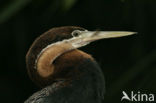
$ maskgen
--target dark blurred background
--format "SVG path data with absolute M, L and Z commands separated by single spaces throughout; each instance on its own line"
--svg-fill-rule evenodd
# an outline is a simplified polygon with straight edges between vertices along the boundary
M 139 34 L 131 36 L 113 39 L 107 39 L 98 41 L 80 49 L 92 55 L 97 61 L 101 67 L 105 76 L 106 84 L 106 91 L 104 103 L 121 103 L 122 91 L 126 91 L 126 93 L 130 93 L 132 91 L 144 93 L 156 93 L 156 0 L 0 0 L 0 45 L 1 49 L 0 58 L 0 103 L 21 103 L 29 97 L 33 93 L 39 90 L 37 86 L 32 83 L 27 74 L 25 63 L 25 56 L 27 51 L 34 40 L 37 37 L 44 32 L 53 27 L 63 26 L 70 25 L 80 26 L 85 28 L 89 30 L 102 30 L 107 31 L 111 30 L 128 31 L 135 31 Z

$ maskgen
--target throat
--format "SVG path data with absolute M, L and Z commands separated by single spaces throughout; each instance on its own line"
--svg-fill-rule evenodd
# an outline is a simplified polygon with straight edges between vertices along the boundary
M 38 73 L 41 77 L 45 78 L 53 74 L 55 69 L 55 66 L 53 64 L 54 61 L 60 56 L 65 53 L 74 49 L 75 49 L 71 44 L 67 43 L 57 43 L 59 44 L 51 45 L 48 46 L 44 49 L 43 50 L 39 55 L 36 61 L 36 68 Z

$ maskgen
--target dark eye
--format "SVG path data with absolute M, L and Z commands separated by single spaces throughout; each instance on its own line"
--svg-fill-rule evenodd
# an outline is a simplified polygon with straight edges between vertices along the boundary
M 76 37 L 80 35 L 81 33 L 81 31 L 80 30 L 76 30 L 71 33 L 73 37 Z

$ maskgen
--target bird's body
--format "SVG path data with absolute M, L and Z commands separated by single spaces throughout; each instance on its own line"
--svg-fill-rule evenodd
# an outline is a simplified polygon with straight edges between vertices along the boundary
M 101 103 L 102 99 L 103 99 L 104 89 L 105 87 L 104 82 L 103 75 L 101 71 L 96 62 L 91 61 L 93 60 L 87 59 L 82 62 L 85 64 L 82 64 L 79 66 L 77 68 L 81 74 L 80 73 L 80 77 L 71 78 L 73 79 L 71 81 L 61 80 L 59 82 L 59 80 L 55 83 L 51 84 L 51 85 L 44 88 L 40 91 L 34 94 L 24 103 Z M 72 75 L 76 75 L 77 72 L 73 73 L 75 74 L 70 74 Z M 73 68 L 68 68 L 71 69 Z M 97 76 L 98 74 L 98 78 Z
M 27 65 L 28 73 L 31 79 L 39 86 L 43 88 L 43 89 L 37 92 L 30 97 L 24 102 L 27 103 L 101 103 L 103 98 L 103 95 L 105 91 L 105 84 L 103 74 L 100 68 L 97 63 L 92 57 L 92 56 L 84 52 L 77 49 L 78 48 L 88 44 L 89 43 L 96 40 L 107 37 L 109 37 L 102 34 L 97 35 L 96 32 L 92 33 L 85 30 L 84 28 L 71 26 L 70 26 L 65 27 L 53 28 L 36 39 L 29 50 L 26 57 L 26 61 Z M 115 37 L 111 35 L 110 37 Z M 117 37 L 121 35 L 116 35 Z M 78 36 L 76 35 L 78 32 Z M 79 35 L 82 34 L 84 35 Z

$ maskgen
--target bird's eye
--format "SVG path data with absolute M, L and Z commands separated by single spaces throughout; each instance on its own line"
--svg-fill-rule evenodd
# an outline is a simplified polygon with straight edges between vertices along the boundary
M 71 33 L 73 37 L 78 37 L 81 33 L 81 31 L 79 30 L 75 30 Z

